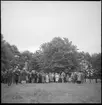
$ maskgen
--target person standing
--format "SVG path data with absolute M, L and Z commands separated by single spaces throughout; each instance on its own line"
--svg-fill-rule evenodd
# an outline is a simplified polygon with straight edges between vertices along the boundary
M 58 84 L 60 81 L 60 73 L 58 73 Z
M 42 83 L 44 83 L 44 73 L 42 73 Z
M 77 83 L 80 84 L 81 84 L 81 72 L 78 73 Z
M 35 84 L 36 83 L 40 82 L 39 81 L 39 75 L 37 71 L 36 70 L 33 76 Z
M 71 75 L 71 81 L 73 84 L 74 80 L 74 72 L 72 72 Z
M 40 81 L 40 75 L 38 71 L 37 73 L 37 83 L 41 82 Z
M 49 83 L 49 76 L 47 72 L 46 75 L 46 83 Z
M 27 74 L 25 68 L 24 68 L 21 75 L 22 75 L 22 83 L 26 83 L 26 78 Z
M 60 74 L 56 73 L 55 74 L 56 83 L 58 83 L 59 79 L 59 75 Z
M 44 83 L 46 83 L 46 74 L 44 72 Z
M 29 71 L 26 71 L 26 83 L 29 83 L 29 77 L 28 79 L 29 73 Z
M 52 80 L 53 83 L 54 81 L 54 73 L 51 74 Z
M 59 73 L 59 80 L 60 84 L 62 81 L 61 77 L 61 73 Z
M 20 73 L 19 75 L 18 65 L 15 69 L 14 76 L 15 74 L 14 78 L 15 76 L 15 81 L 17 85 L 19 81 L 19 77 Z
M 7 83 L 9 87 L 12 83 L 12 69 L 9 69 L 7 72 Z
M 52 82 L 52 73 L 49 73 L 49 82 Z
M 21 71 L 18 67 L 18 75 L 19 73 L 18 79 L 18 83 L 21 83 L 20 79 L 20 75 Z
M 39 83 L 42 83 L 42 73 L 39 73 Z
M 12 81 L 14 85 L 15 82 L 15 68 L 12 72 Z
M 32 83 L 35 83 L 35 70 L 32 70 L 31 73 Z
M 57 73 L 55 73 L 55 82 L 57 82 Z
M 31 72 L 29 70 L 28 77 L 28 82 L 31 83 Z
M 22 82 L 22 74 L 23 70 L 20 70 L 20 76 L 19 74 L 20 82 L 21 84 Z
M 69 74 L 67 74 L 66 77 L 66 82 L 69 82 Z
M 63 72 L 62 71 L 61 76 L 62 83 L 64 83 L 64 81 L 65 73 Z
M 84 83 L 84 74 L 85 73 L 81 72 L 81 83 Z
M 76 83 L 77 79 L 77 72 L 74 72 L 73 75 L 73 83 Z
M 31 83 L 31 72 L 29 72 L 29 83 Z
M 56 82 L 56 73 L 54 71 L 54 82 Z

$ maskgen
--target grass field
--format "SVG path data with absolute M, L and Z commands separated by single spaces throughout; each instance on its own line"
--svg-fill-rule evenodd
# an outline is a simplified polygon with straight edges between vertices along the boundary
M 5 84 L 1 84 L 1 102 L 4 103 L 101 103 L 101 83 L 97 83 L 97 84 L 94 82 L 91 83 L 87 82 L 88 83 L 81 84 L 65 83 L 56 83 L 40 84 L 20 84 L 16 85 L 14 84 L 10 86 L 8 86 Z

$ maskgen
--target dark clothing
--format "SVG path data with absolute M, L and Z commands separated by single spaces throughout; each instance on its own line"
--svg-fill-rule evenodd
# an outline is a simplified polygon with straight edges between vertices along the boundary
M 12 83 L 12 71 L 11 70 L 7 72 L 7 81 L 9 87 Z
M 35 83 L 37 83 L 37 79 L 38 77 L 36 73 L 35 74 Z
M 14 73 L 14 78 L 17 85 L 19 81 L 20 71 L 16 70 Z
M 19 81 L 19 75 L 15 74 L 15 81 L 17 85 Z
M 21 80 L 24 80 L 25 82 L 27 74 L 26 71 L 23 71 L 21 74 Z
M 81 81 L 77 81 L 78 84 L 81 84 Z
M 35 83 L 37 82 L 37 74 L 36 73 L 32 73 L 31 76 L 32 82 Z
M 42 83 L 42 76 L 43 75 L 39 74 L 39 83 Z
M 28 82 L 31 83 L 31 73 L 29 73 L 28 76 Z

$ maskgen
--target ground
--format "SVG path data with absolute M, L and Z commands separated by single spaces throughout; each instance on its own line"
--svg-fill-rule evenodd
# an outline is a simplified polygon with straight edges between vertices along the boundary
M 101 103 L 101 85 L 100 81 L 99 83 L 91 82 L 93 83 L 86 82 L 88 83 L 81 84 L 65 83 L 56 83 L 40 84 L 17 84 L 19 85 L 13 84 L 12 86 L 8 86 L 5 84 L 1 84 L 1 102 L 4 103 Z

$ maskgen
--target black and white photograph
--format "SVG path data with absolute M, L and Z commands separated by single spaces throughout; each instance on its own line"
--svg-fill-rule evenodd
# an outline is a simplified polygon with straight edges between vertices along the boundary
M 101 1 L 1 1 L 1 103 L 69 103 L 101 103 Z

